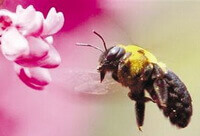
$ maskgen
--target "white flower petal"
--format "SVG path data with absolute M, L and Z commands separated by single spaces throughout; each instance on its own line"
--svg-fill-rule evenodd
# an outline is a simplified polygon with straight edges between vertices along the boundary
M 55 9 L 56 8 L 51 8 L 45 20 L 44 21 L 43 27 L 43 31 L 42 35 L 46 36 L 51 35 L 56 33 L 61 29 L 64 24 L 64 17 L 63 13 L 59 12 L 57 13 Z
M 49 49 L 49 45 L 43 40 L 41 38 L 37 38 L 32 36 L 28 36 L 30 37 L 27 37 L 27 39 L 29 43 L 30 49 L 30 54 L 28 54 L 37 58 L 41 58 L 43 56 L 48 53 Z
M 54 40 L 52 36 L 49 36 L 44 39 L 48 42 L 48 43 L 52 45 Z
M 61 58 L 59 54 L 56 50 L 52 45 L 50 45 L 50 49 L 48 54 L 45 58 L 47 59 L 45 59 L 41 62 L 42 64 L 41 68 L 42 67 L 47 68 L 55 68 L 59 66 L 61 62 Z
M 29 71 L 31 76 L 30 78 L 33 83 L 40 85 L 46 85 L 50 83 L 51 81 L 51 77 L 49 72 L 48 69 L 38 67 L 36 68 L 29 68 Z
M 34 7 L 32 5 L 30 6 L 26 9 L 22 10 L 22 8 L 18 7 L 17 12 L 18 10 L 17 14 L 17 18 L 18 16 L 16 23 L 15 21 L 15 25 L 19 26 L 19 29 L 23 35 L 34 35 L 38 36 L 42 31 L 43 23 L 44 18 L 42 13 L 40 12 L 35 11 Z
M 16 23 L 20 24 L 24 24 L 28 25 L 28 23 L 30 23 L 35 16 L 36 12 L 33 6 L 32 5 L 26 8 L 27 9 L 22 10 L 23 8 L 19 6 L 18 10 L 21 9 L 19 13 L 19 11 L 16 13 L 18 18 L 17 19 L 18 22 Z
M 24 7 L 23 9 L 22 5 L 18 5 L 16 9 L 16 14 L 19 14 L 23 12 L 24 11 Z
M 2 35 L 1 44 L 2 44 L 1 48 L 4 55 L 8 60 L 12 60 L 12 61 L 23 55 L 28 53 L 29 51 L 28 41 L 18 32 L 16 28 L 13 27 L 9 29 Z
M 32 36 L 28 36 L 27 39 L 28 40 L 30 49 L 29 54 L 27 54 L 23 56 L 22 56 L 15 61 L 17 64 L 27 67 L 34 67 L 42 65 L 38 62 L 38 61 L 47 55 L 49 51 L 49 46 L 43 39 L 34 37 Z

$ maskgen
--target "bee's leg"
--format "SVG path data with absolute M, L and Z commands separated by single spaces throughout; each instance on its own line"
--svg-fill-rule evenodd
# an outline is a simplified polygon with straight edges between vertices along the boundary
M 161 79 L 156 79 L 158 80 L 155 80 L 153 84 L 154 90 L 157 96 L 159 103 L 158 101 L 159 105 L 159 106 L 164 107 L 166 107 L 167 102 L 168 98 L 168 86 L 165 80 Z
M 159 79 L 164 77 L 165 73 L 157 64 L 153 64 L 153 66 L 152 77 L 150 77 L 154 80 L 159 78 Z
M 143 126 L 144 118 L 145 106 L 144 95 L 144 91 L 139 92 L 138 94 L 138 92 L 131 95 L 134 96 L 135 102 L 136 100 L 135 106 L 136 118 L 138 127 L 140 131 L 142 131 L 141 127 Z
M 154 69 L 154 68 L 153 64 L 148 64 L 144 69 L 140 76 L 140 81 L 143 81 L 141 82 L 145 81 L 149 80 L 149 79 L 151 76 Z
M 147 87 L 148 86 L 153 86 L 150 84 L 153 84 L 149 82 L 149 80 L 151 76 L 154 69 L 152 68 L 154 68 L 153 65 L 154 64 L 148 64 L 144 69 L 139 78 L 140 78 L 140 82 L 145 82 L 145 86 Z M 144 102 L 149 102 L 150 101 L 154 103 L 156 102 L 152 99 L 148 97 L 144 97 Z M 132 97 L 130 96 L 129 96 L 130 98 Z
M 141 132 L 142 130 L 142 128 L 144 120 L 145 105 L 145 103 L 144 102 L 136 101 L 135 108 L 136 112 L 136 116 L 138 128 Z
M 161 68 L 157 65 L 155 63 L 154 68 L 154 70 L 152 74 L 153 86 L 154 92 L 155 90 L 155 95 L 157 96 L 158 104 L 159 106 L 164 108 L 164 106 L 165 108 L 167 103 L 168 97 L 168 85 L 165 80 L 164 77 L 164 73 Z
M 119 80 L 118 81 L 117 71 L 114 71 L 112 74 L 112 78 L 116 81 L 118 82 Z
M 150 102 L 156 103 L 154 100 L 148 97 L 144 96 L 140 101 L 141 101 L 145 102 L 143 103 Z M 132 92 L 130 92 L 129 91 L 128 96 L 131 100 L 137 101 L 137 99 L 135 95 L 134 96 Z

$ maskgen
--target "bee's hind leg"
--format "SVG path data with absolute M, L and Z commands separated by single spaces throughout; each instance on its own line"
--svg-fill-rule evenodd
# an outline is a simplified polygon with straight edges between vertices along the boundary
M 164 78 L 165 73 L 164 72 L 157 64 L 154 64 L 154 70 L 152 74 L 153 84 L 153 88 L 158 99 L 158 105 L 163 108 L 166 107 L 167 102 L 168 98 L 168 85 L 165 79 Z
M 156 79 L 158 80 L 155 80 L 153 84 L 154 90 L 157 96 L 158 100 L 159 107 L 160 105 L 162 108 L 166 107 L 168 98 L 168 86 L 165 80 L 161 79 Z

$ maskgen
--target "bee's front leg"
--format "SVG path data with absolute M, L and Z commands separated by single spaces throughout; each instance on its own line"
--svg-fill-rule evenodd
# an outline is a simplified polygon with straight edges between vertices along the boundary
M 152 73 L 154 69 L 153 64 L 152 65 L 151 63 L 147 65 L 141 73 L 139 77 L 139 80 L 138 80 L 141 85 L 144 86 L 145 86 L 146 89 L 148 86 L 153 86 L 151 84 L 153 83 L 149 82 L 149 80 L 151 77 Z M 154 103 L 156 103 L 155 100 L 152 99 L 148 97 L 144 96 L 143 99 L 144 102 L 149 102 L 150 101 Z M 128 95 L 130 99 L 134 100 L 134 97 L 133 97 L 131 92 L 130 91 Z
M 112 73 L 112 77 L 115 81 L 119 82 L 118 76 L 117 75 L 117 71 L 115 71 Z

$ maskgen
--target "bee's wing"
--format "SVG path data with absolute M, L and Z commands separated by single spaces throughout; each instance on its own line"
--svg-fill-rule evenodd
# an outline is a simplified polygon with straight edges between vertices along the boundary
M 61 75 L 59 77 L 56 84 L 59 84 L 59 86 L 72 89 L 72 91 L 80 93 L 94 94 L 98 95 L 110 93 L 114 92 L 116 90 L 120 90 L 115 88 L 117 87 L 115 86 L 120 86 L 117 82 L 112 79 L 110 75 L 106 76 L 106 77 L 102 83 L 100 81 L 100 75 L 97 71 L 91 70 L 72 70 L 66 69 L 68 70 L 63 71 Z

